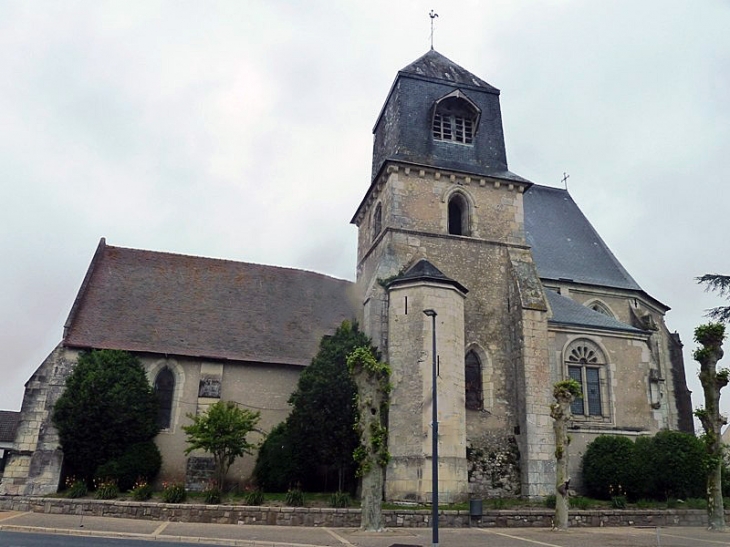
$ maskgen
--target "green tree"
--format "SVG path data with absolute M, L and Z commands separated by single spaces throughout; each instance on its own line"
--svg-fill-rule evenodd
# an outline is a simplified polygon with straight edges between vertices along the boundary
M 337 471 L 337 491 L 344 491 L 346 483 L 354 486 L 355 465 L 352 454 L 359 444 L 359 436 L 354 427 L 357 420 L 355 401 L 356 387 L 347 367 L 347 356 L 359 347 L 371 347 L 371 340 L 359 330 L 358 325 L 345 321 L 337 329 L 333 335 L 322 337 L 318 352 L 310 364 L 301 374 L 296 391 L 292 395 L 289 401 L 293 408 L 287 421 L 290 434 L 290 440 L 297 449 L 296 467 L 299 481 L 309 488 L 322 486 L 311 483 L 311 470 L 324 466 L 329 471 Z
M 151 440 L 158 433 L 157 416 L 157 399 L 147 380 L 143 367 L 136 357 L 127 352 L 115 350 L 97 350 L 80 354 L 76 366 L 67 379 L 65 391 L 54 406 L 52 420 L 59 433 L 61 447 L 64 453 L 64 464 L 66 473 L 84 479 L 90 487 L 96 471 L 99 466 L 122 455 L 129 446 Z
M 287 422 L 281 422 L 269 433 L 259 449 L 256 465 L 253 473 L 259 487 L 268 492 L 284 492 L 292 486 L 292 477 L 294 477 L 294 448 L 291 443 Z
M 697 278 L 698 283 L 706 285 L 706 291 L 714 291 L 719 293 L 719 295 L 726 298 L 730 297 L 730 276 L 717 274 L 706 274 Z M 730 321 L 730 306 L 720 306 L 708 310 L 708 316 L 715 321 L 725 323 Z
M 217 487 L 222 491 L 226 475 L 230 467 L 237 458 L 250 453 L 255 446 L 247 440 L 247 435 L 255 430 L 261 413 L 239 408 L 233 401 L 219 401 L 209 407 L 205 413 L 197 415 L 187 414 L 188 418 L 192 420 L 192 424 L 182 427 L 187 436 L 188 447 L 185 451 L 186 455 L 195 450 L 199 449 L 209 453 L 213 456 L 215 467 L 215 479 Z
M 116 481 L 120 491 L 127 491 L 132 489 L 137 481 L 141 479 L 149 483 L 153 481 L 161 468 L 162 458 L 159 450 L 153 441 L 148 441 L 131 445 L 118 457 L 110 460 L 98 467 L 95 475 L 98 480 L 112 479 Z
M 274 480 L 277 484 L 300 485 L 307 490 L 323 490 L 332 489 L 326 478 L 333 472 L 337 472 L 337 490 L 353 489 L 356 484 L 353 453 L 359 444 L 359 437 L 354 428 L 356 421 L 356 412 L 354 404 L 356 389 L 347 367 L 347 356 L 357 347 L 371 347 L 371 341 L 364 333 L 360 332 L 357 324 L 344 321 L 333 335 L 323 337 L 316 355 L 309 366 L 301 374 L 296 390 L 289 399 L 292 409 L 283 432 L 278 432 L 274 443 L 267 438 L 259 454 L 257 469 L 266 471 L 268 479 L 256 474 L 257 480 Z M 277 460 L 281 462 L 284 458 L 276 456 L 278 450 L 290 450 L 296 447 L 289 462 L 285 466 L 277 467 Z M 324 481 L 321 475 L 320 470 L 325 472 Z

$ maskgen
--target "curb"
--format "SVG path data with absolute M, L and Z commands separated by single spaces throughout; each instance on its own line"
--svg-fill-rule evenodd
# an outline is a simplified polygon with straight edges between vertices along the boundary
M 244 540 L 187 536 L 151 534 L 144 534 L 129 532 L 111 532 L 87 530 L 79 530 L 64 528 L 46 528 L 34 526 L 6 525 L 0 525 L 0 531 L 70 536 L 95 537 L 114 539 L 137 539 L 149 541 L 174 542 L 196 544 L 205 544 L 238 547 L 327 547 L 314 544 L 304 544 L 288 542 L 284 543 L 280 542 Z

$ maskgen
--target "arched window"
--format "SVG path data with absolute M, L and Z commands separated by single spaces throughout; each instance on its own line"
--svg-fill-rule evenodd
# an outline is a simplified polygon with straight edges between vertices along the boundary
M 158 424 L 161 429 L 169 429 L 171 425 L 172 410 L 175 381 L 173 372 L 166 366 L 157 374 L 155 381 L 154 387 L 158 400 L 158 415 L 157 420 Z
M 480 113 L 478 108 L 459 91 L 455 91 L 439 100 L 435 105 L 432 123 L 432 137 L 437 140 L 455 142 L 463 144 L 472 144 Z
M 472 350 L 467 353 L 465 359 L 465 405 L 467 409 L 474 410 L 481 410 L 484 408 L 482 378 L 482 369 L 480 360 L 476 353 Z
M 607 383 L 606 376 L 606 360 L 604 354 L 597 345 L 589 340 L 581 339 L 571 343 L 566 350 L 565 363 L 567 368 L 568 376 L 581 384 L 583 398 L 574 401 L 571 407 L 572 413 L 576 416 L 585 416 L 600 417 L 604 415 L 603 406 L 606 396 L 604 387 Z
M 382 204 L 378 203 L 376 207 L 373 216 L 372 227 L 372 240 L 375 240 L 380 233 L 382 229 Z
M 469 236 L 469 204 L 461 193 L 455 192 L 450 198 L 448 202 L 448 233 L 454 235 L 460 235 Z

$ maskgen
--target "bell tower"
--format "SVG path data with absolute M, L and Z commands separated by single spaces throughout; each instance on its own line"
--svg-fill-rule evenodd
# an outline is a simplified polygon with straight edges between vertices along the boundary
M 358 226 L 357 284 L 362 296 L 362 326 L 393 369 L 389 433 L 391 446 L 398 446 L 387 473 L 386 495 L 391 499 L 429 500 L 431 487 L 427 480 L 427 424 L 416 425 L 412 420 L 429 405 L 427 385 L 416 378 L 428 378 L 420 368 L 431 362 L 418 351 L 428 351 L 428 328 L 421 307 L 438 312 L 439 360 L 443 375 L 439 376 L 439 400 L 446 401 L 438 422 L 450 425 L 440 429 L 440 443 L 448 443 L 450 481 L 446 499 L 465 499 L 471 487 L 467 451 L 488 438 L 508 450 L 518 445 L 522 464 L 538 449 L 549 452 L 538 473 L 530 473 L 530 488 L 523 468 L 523 495 L 538 495 L 547 488 L 552 457 L 549 409 L 551 392 L 547 358 L 547 317 L 541 286 L 525 239 L 522 194 L 532 183 L 508 171 L 498 90 L 432 49 L 398 73 L 375 124 L 371 184 L 351 221 Z M 528 416 L 518 403 L 537 396 L 541 404 L 529 406 L 541 415 Z M 470 381 L 466 382 L 465 357 L 470 352 Z M 542 338 L 525 338 L 526 327 Z M 438 272 L 437 280 L 416 273 Z

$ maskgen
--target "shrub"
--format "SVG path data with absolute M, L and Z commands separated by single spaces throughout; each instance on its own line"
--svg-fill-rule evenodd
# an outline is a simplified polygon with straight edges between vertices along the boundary
M 491 501 L 491 505 L 492 509 L 498 510 L 505 509 L 507 504 L 506 500 L 504 498 L 498 497 L 497 498 L 493 498 Z
M 95 498 L 98 499 L 105 500 L 114 499 L 118 497 L 119 493 L 119 487 L 114 479 L 106 479 L 97 483 L 96 486 Z
M 79 498 L 87 495 L 88 491 L 86 484 L 83 480 L 72 477 L 68 477 L 65 482 L 67 490 L 66 491 L 66 498 Z
M 174 483 L 166 484 L 163 484 L 163 490 L 161 496 L 164 503 L 181 503 L 185 501 L 187 494 L 184 485 L 180 483 Z
M 569 498 L 569 503 L 571 508 L 582 510 L 586 510 L 591 508 L 592 504 L 591 500 L 585 497 L 580 496 L 577 496 Z
M 120 491 L 127 491 L 132 489 L 137 481 L 142 479 L 146 482 L 152 482 L 159 472 L 162 463 L 162 459 L 159 450 L 152 440 L 130 445 L 119 457 L 109 461 L 99 467 L 95 474 L 97 478 L 112 478 L 117 481 Z
M 336 508 L 342 508 L 349 507 L 351 500 L 349 494 L 345 492 L 338 491 L 338 492 L 332 494 L 330 498 L 330 506 Z
M 611 507 L 614 509 L 625 509 L 627 504 L 627 500 L 625 496 L 621 495 L 619 496 L 613 496 L 611 499 Z
M 152 496 L 153 491 L 152 486 L 143 479 L 139 479 L 133 486 L 131 490 L 132 498 L 136 501 L 145 501 L 149 500 Z
M 303 492 L 298 488 L 287 490 L 285 499 L 288 506 L 296 507 L 300 507 L 304 505 L 304 499 Z
M 631 483 L 632 458 L 634 449 L 634 444 L 628 437 L 605 435 L 600 435 L 588 446 L 583 458 L 583 481 L 589 495 L 598 499 L 609 500 L 611 496 L 611 487 L 623 486 Z
M 707 509 L 707 500 L 704 498 L 688 498 L 685 503 L 685 507 L 689 509 Z
M 244 497 L 245 503 L 250 506 L 258 506 L 263 504 L 264 498 L 264 494 L 262 490 L 258 488 L 253 488 L 245 492 Z
M 555 494 L 551 494 L 545 497 L 545 506 L 550 509 L 555 509 L 556 507 L 556 496 Z
M 211 484 L 204 490 L 203 495 L 206 504 L 212 505 L 216 505 L 221 503 L 222 497 L 222 493 L 220 489 L 216 484 Z
M 642 498 L 661 500 L 672 498 L 684 499 L 690 497 L 703 497 L 706 483 L 706 454 L 702 441 L 693 435 L 675 431 L 662 431 L 651 437 L 641 437 L 636 440 L 632 466 L 632 482 L 629 494 L 633 500 Z

